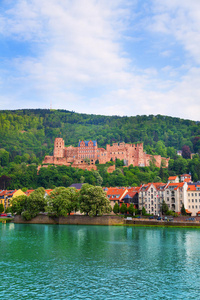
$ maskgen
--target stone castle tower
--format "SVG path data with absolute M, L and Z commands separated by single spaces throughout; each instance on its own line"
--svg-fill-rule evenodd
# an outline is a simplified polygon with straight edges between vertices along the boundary
M 63 158 L 65 153 L 65 147 L 64 140 L 61 138 L 56 138 L 54 142 L 54 158 Z

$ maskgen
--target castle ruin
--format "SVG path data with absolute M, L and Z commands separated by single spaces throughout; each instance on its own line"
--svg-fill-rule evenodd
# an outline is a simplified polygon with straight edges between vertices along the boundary
M 90 170 L 97 170 L 95 163 L 97 159 L 101 165 L 112 160 L 114 161 L 117 159 L 124 160 L 125 166 L 130 166 L 131 164 L 134 166 L 140 166 L 142 167 L 149 166 L 151 161 L 158 167 L 165 166 L 163 167 L 168 167 L 169 158 L 163 158 L 159 155 L 150 155 L 145 153 L 143 149 L 143 143 L 134 144 L 118 143 L 113 143 L 113 145 L 106 145 L 106 149 L 102 148 L 98 148 L 97 141 L 79 141 L 78 147 L 72 147 L 74 146 L 65 147 L 64 139 L 60 138 L 56 138 L 54 144 L 54 149 L 53 156 L 45 156 L 43 163 L 43 165 L 61 165 L 72 166 L 72 167 Z

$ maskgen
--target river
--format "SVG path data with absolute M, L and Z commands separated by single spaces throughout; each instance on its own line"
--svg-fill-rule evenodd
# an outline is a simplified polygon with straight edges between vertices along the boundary
M 20 224 L 0 224 L 1 239 L 0 248 L 1 257 L 0 264 L 1 275 L 0 286 L 0 293 L 1 299 L 17 300 L 22 299 L 89 299 L 93 300 L 100 299 L 200 299 L 200 229 L 137 227 L 113 226 L 54 225 Z

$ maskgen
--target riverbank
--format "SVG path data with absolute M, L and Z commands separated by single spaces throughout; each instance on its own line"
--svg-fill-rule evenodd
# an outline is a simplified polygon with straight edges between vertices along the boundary
M 13 222 L 17 224 L 17 223 L 24 224 L 40 224 L 75 225 L 101 225 L 112 226 L 116 225 L 121 226 L 119 225 L 130 226 L 140 226 L 171 227 L 177 227 L 200 228 L 200 224 L 199 220 L 197 221 L 187 221 L 183 219 L 172 221 L 155 220 L 143 219 L 135 219 L 137 218 L 129 219 L 125 219 L 120 216 L 102 216 L 92 217 L 81 215 L 75 215 L 66 217 L 52 218 L 46 215 L 41 214 L 29 221 L 24 221 L 20 215 L 15 216 Z

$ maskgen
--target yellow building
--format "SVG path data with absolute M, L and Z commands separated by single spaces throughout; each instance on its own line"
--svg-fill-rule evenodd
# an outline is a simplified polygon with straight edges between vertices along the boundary
M 27 195 L 20 189 L 18 190 L 4 190 L 0 192 L 0 204 L 3 204 L 4 208 L 5 211 L 9 206 L 13 205 L 11 203 L 11 200 L 14 200 L 12 199 L 18 196 L 25 195 Z

